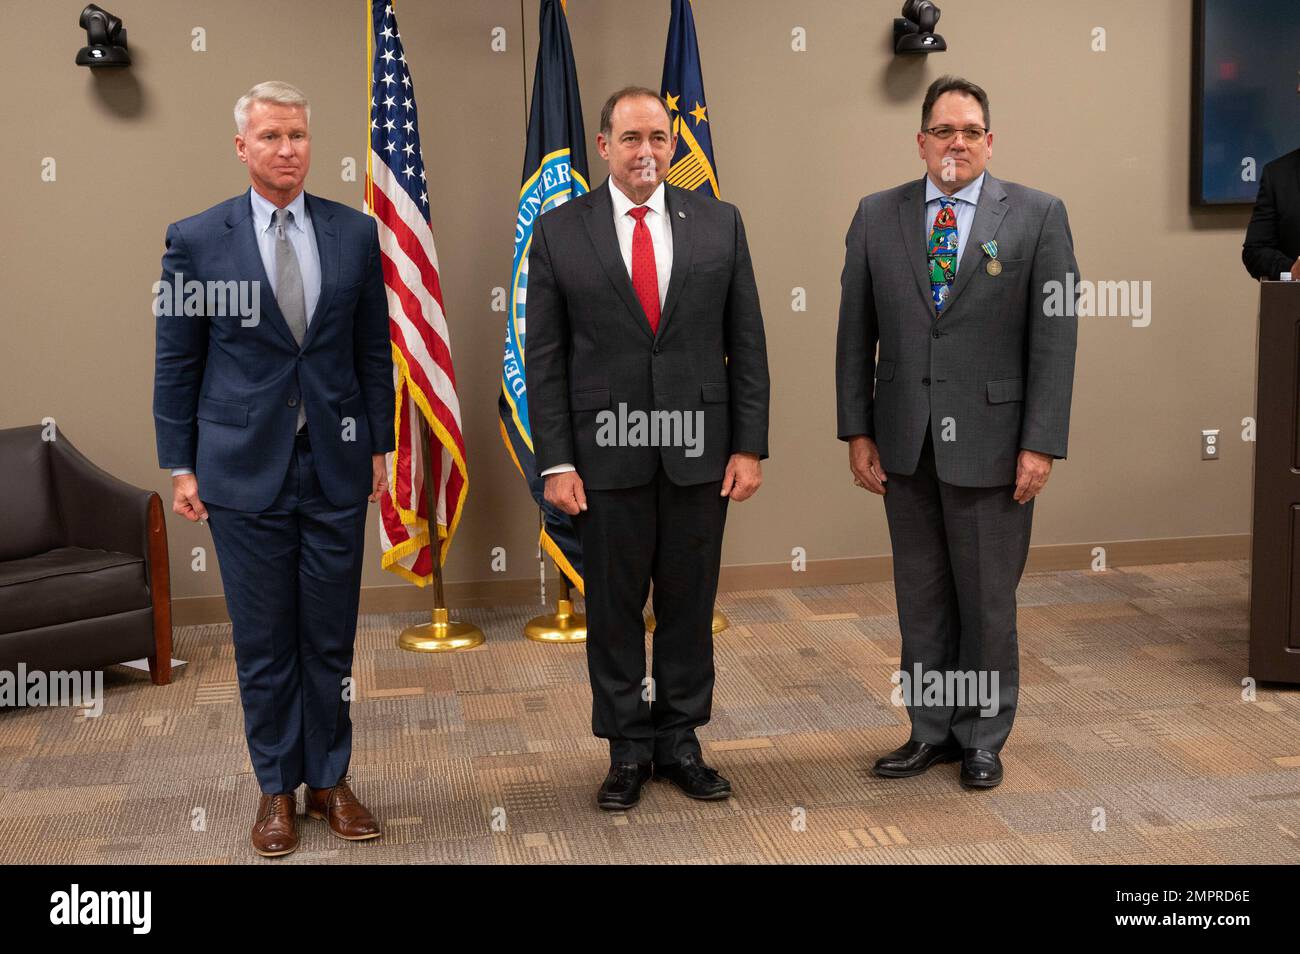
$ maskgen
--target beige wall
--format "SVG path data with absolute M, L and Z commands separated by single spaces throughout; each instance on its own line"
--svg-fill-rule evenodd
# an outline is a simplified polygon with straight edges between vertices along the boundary
M 887 554 L 889 541 L 880 503 L 853 487 L 835 430 L 833 356 L 843 236 L 859 196 L 922 174 L 913 141 L 923 89 L 940 72 L 957 72 L 985 86 L 992 98 L 995 174 L 1055 193 L 1066 201 L 1085 278 L 1153 282 L 1153 320 L 1145 329 L 1113 317 L 1081 320 L 1070 460 L 1059 464 L 1035 517 L 1034 545 L 1244 534 L 1249 531 L 1252 446 L 1238 440 L 1241 419 L 1254 411 L 1255 287 L 1238 260 L 1247 212 L 1192 213 L 1187 203 L 1191 6 L 1186 0 L 1147 0 L 1139 20 L 1126 0 L 1036 3 L 1031 28 L 1009 30 L 1025 6 L 1012 0 L 946 0 L 941 27 L 952 51 L 927 58 L 895 59 L 889 45 L 896 0 L 696 0 L 696 17 L 723 195 L 745 215 L 766 320 L 773 384 L 771 453 L 761 494 L 730 512 L 724 564 L 785 564 L 797 545 L 812 562 Z M 151 412 L 153 344 L 149 302 L 167 224 L 247 188 L 244 169 L 233 156 L 231 105 L 253 81 L 280 77 L 304 87 L 314 102 L 312 191 L 359 207 L 362 186 L 339 178 L 344 156 L 364 164 L 366 110 L 363 0 L 172 2 L 114 0 L 108 7 L 126 20 L 135 65 L 125 74 L 94 74 L 71 63 L 84 35 L 74 24 L 81 5 L 27 4 L 8 10 L 10 44 L 1 161 L 10 195 L 0 234 L 4 290 L 1 427 L 53 418 L 82 451 L 114 474 L 169 496 L 169 479 L 156 467 Z M 499 440 L 496 406 L 504 315 L 490 310 L 491 288 L 508 283 L 512 226 L 536 40 L 536 0 L 399 0 L 397 10 L 420 107 L 432 213 L 460 391 L 471 478 L 466 513 L 447 568 L 448 580 L 535 579 L 536 513 Z M 589 137 L 607 91 L 629 82 L 659 84 L 669 3 L 569 0 L 569 13 Z M 175 597 L 219 594 L 215 560 L 204 575 L 189 572 L 188 552 L 211 543 L 207 531 L 169 517 Z M 1197 432 L 1210 425 L 1224 428 L 1222 461 L 1201 463 Z M 379 569 L 372 515 L 365 584 L 397 583 Z M 1106 27 L 1108 52 L 1090 52 L 1091 30 Z M 191 28 L 206 28 L 208 52 L 190 51 Z M 508 30 L 506 53 L 489 49 L 494 26 Z M 490 570 L 491 548 L 508 553 L 505 575 Z M 807 312 L 791 311 L 791 289 L 807 289 Z M 57 159 L 57 182 L 41 182 L 41 161 Z M 807 52 L 790 50 L 794 27 L 807 30 Z M 605 174 L 591 147 L 593 181 Z

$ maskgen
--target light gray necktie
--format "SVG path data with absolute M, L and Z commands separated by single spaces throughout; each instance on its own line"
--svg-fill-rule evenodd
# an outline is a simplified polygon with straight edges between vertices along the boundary
M 275 264 L 276 274 L 275 299 L 297 343 L 301 347 L 307 328 L 307 320 L 304 289 L 300 265 L 286 230 L 293 221 L 293 213 L 285 209 L 276 209 L 272 215 L 276 236 Z M 306 420 L 302 396 L 299 395 L 297 430 L 301 429 Z

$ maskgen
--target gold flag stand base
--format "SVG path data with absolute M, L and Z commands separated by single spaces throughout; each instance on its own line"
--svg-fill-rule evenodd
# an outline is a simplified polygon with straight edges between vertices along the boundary
M 485 638 L 481 630 L 474 625 L 449 619 L 449 610 L 445 607 L 434 607 L 431 622 L 406 628 L 399 637 L 399 648 L 415 652 L 443 652 L 474 648 L 482 644 Z
M 414 652 L 433 653 L 471 649 L 484 643 L 485 637 L 482 631 L 472 624 L 451 619 L 446 604 L 443 581 L 442 554 L 434 521 L 430 519 L 427 527 L 432 558 L 432 578 L 434 598 L 430 622 L 408 627 L 401 634 L 397 643 L 401 649 Z M 421 432 L 423 439 L 423 459 L 424 487 L 427 494 L 427 514 L 437 514 L 436 490 L 433 485 L 430 464 L 433 440 L 427 421 L 421 419 Z
M 560 577 L 560 591 L 555 613 L 541 615 L 530 620 L 524 627 L 524 635 L 530 640 L 547 643 L 581 643 L 587 641 L 586 616 L 576 613 L 571 600 L 568 580 L 561 570 Z
M 721 633 L 730 626 L 730 622 L 724 613 L 715 607 L 712 618 L 712 623 L 711 628 L 714 635 Z M 656 621 L 653 612 L 646 617 L 646 627 L 647 631 L 653 633 L 656 625 Z

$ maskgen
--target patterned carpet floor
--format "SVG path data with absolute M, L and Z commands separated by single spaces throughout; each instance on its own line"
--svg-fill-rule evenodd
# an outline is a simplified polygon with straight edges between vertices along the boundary
M 459 611 L 488 634 L 485 646 L 459 654 L 415 655 L 396 648 L 396 634 L 419 614 L 361 616 L 355 666 L 353 787 L 387 827 L 382 840 L 356 845 L 333 838 L 322 822 L 301 818 L 302 848 L 284 860 L 258 860 L 246 841 L 258 795 L 245 750 L 229 625 L 178 628 L 174 654 L 188 661 L 168 687 L 153 687 L 143 673 L 117 667 L 106 671 L 104 714 L 89 719 L 73 708 L 0 711 L 0 846 L 8 863 L 1033 863 L 1300 863 L 1300 690 L 1269 686 L 1245 701 L 1249 563 L 1233 561 L 1028 574 L 1020 587 L 1021 699 L 1016 725 L 1003 755 L 1007 781 L 990 792 L 965 791 L 952 764 L 908 780 L 883 780 L 870 774 L 873 759 L 907 739 L 906 711 L 890 704 L 890 676 L 898 666 L 898 635 L 892 583 L 724 593 L 718 600 L 733 626 L 716 638 L 717 685 L 712 723 L 701 732 L 706 758 L 734 782 L 736 796 L 722 803 L 695 803 L 665 783 L 650 783 L 640 806 L 626 813 L 601 813 L 593 799 L 607 763 L 606 744 L 590 735 L 590 701 L 584 647 L 532 644 L 520 629 L 541 607 L 517 606 Z

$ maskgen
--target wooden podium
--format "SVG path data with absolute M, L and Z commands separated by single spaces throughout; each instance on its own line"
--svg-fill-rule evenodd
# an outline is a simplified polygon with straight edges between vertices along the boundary
M 1258 366 L 1253 511 L 1252 571 L 1250 602 L 1249 674 L 1257 680 L 1300 684 L 1300 282 L 1266 281 L 1261 284 L 1258 347 Z

